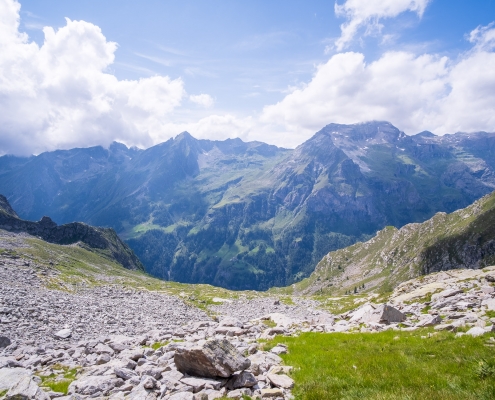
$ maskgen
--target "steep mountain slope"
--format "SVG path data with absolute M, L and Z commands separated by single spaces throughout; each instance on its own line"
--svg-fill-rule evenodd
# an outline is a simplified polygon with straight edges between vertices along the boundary
M 311 277 L 295 285 L 293 289 L 297 292 L 307 293 L 332 293 L 341 294 L 347 291 L 354 291 L 355 287 L 361 289 L 364 283 L 364 290 L 390 290 L 402 282 L 415 277 L 441 271 L 463 268 L 478 269 L 495 264 L 495 191 L 468 207 L 450 214 L 438 213 L 432 218 L 424 223 L 409 224 L 401 228 L 387 227 L 379 232 L 375 237 L 364 243 L 357 243 L 352 246 L 329 253 L 320 261 Z
M 120 264 L 127 269 L 138 270 L 144 270 L 143 266 L 131 249 L 119 238 L 113 229 L 92 227 L 85 224 L 76 222 L 62 225 L 59 226 L 48 217 L 44 216 L 39 222 L 26 221 L 19 218 L 4 196 L 0 194 L 0 229 L 15 233 L 25 233 L 51 243 L 61 244 L 65 245 L 76 244 L 85 249 L 98 254 Z
M 0 187 L 23 218 L 38 219 L 46 213 L 59 222 L 81 220 L 87 223 L 113 227 L 128 243 L 145 265 L 147 272 L 162 278 L 192 283 L 204 282 L 235 289 L 265 289 L 273 285 L 282 286 L 309 276 L 318 262 L 326 253 L 369 238 L 388 224 L 399 227 L 411 222 L 422 222 L 439 211 L 451 212 L 466 206 L 495 189 L 495 134 L 485 133 L 447 135 L 440 138 L 428 132 L 409 137 L 387 122 L 371 122 L 357 125 L 330 124 L 294 150 L 287 150 L 257 142 L 245 143 L 238 139 L 222 141 L 196 140 L 187 132 L 147 150 L 129 149 L 115 142 L 108 150 L 99 147 L 46 153 L 31 158 L 0 157 Z

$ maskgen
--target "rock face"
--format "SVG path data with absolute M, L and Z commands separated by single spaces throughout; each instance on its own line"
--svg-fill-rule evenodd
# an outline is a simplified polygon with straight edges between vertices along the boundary
M 495 264 L 495 191 L 464 209 L 461 209 L 450 214 L 440 213 L 423 223 L 409 224 L 400 229 L 388 227 L 380 231 L 369 241 L 329 253 L 320 262 L 308 281 L 295 286 L 296 291 L 306 294 L 322 291 L 338 294 L 348 292 L 375 291 L 379 289 L 391 289 L 405 280 L 434 272 L 465 268 L 478 269 Z
M 47 214 L 60 223 L 79 221 L 94 225 L 110 226 L 124 235 L 151 275 L 189 283 L 209 283 L 234 289 L 266 289 L 272 286 L 284 286 L 308 276 L 326 253 L 367 239 L 386 226 L 401 227 L 408 223 L 425 221 L 439 211 L 450 212 L 466 206 L 495 189 L 495 134 L 485 132 L 437 136 L 425 133 L 409 136 L 387 122 L 374 121 L 355 125 L 328 124 L 295 150 L 285 150 L 257 142 L 245 143 L 238 139 L 222 141 L 197 140 L 185 132 L 168 141 L 145 150 L 132 149 L 114 142 L 107 150 L 101 147 L 51 152 L 28 158 L 7 156 L 0 159 L 0 191 L 9 195 L 14 207 L 23 218 L 37 220 Z
M 174 360 L 178 370 L 183 373 L 191 375 L 207 377 L 222 377 L 226 378 L 231 376 L 234 372 L 244 370 L 250 367 L 251 361 L 242 356 L 236 348 L 231 345 L 229 341 L 212 339 L 207 341 L 203 345 L 193 348 L 178 348 L 175 354 Z
M 119 238 L 113 229 L 92 227 L 83 223 L 75 222 L 59 226 L 48 217 L 44 216 L 40 221 L 36 222 L 26 221 L 19 218 L 12 209 L 6 198 L 0 194 L 0 228 L 10 232 L 20 233 L 20 232 L 41 238 L 46 241 L 53 243 L 66 245 L 79 243 L 82 247 L 97 252 L 101 255 L 114 259 L 126 268 L 133 269 L 144 270 L 143 266 L 131 249 Z

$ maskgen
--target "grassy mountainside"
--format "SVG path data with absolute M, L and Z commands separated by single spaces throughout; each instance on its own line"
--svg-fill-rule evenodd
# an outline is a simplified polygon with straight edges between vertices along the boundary
M 208 283 L 233 289 L 263 289 L 290 284 L 309 276 L 323 256 L 329 252 L 369 238 L 387 225 L 399 227 L 412 222 L 423 222 L 439 211 L 450 212 L 466 206 L 495 189 L 495 134 L 483 132 L 469 134 L 461 133 L 439 137 L 427 132 L 409 137 L 388 122 L 374 122 L 351 125 L 330 124 L 292 151 L 257 142 L 246 143 L 238 139 L 219 141 L 198 140 L 185 132 L 168 141 L 145 150 L 134 149 L 115 143 L 108 150 L 100 147 L 51 152 L 28 158 L 0 157 L 0 189 L 9 199 L 21 217 L 36 220 L 47 214 L 60 224 L 76 220 L 95 225 L 112 227 L 124 238 L 144 264 L 147 272 L 160 278 L 190 283 Z
M 47 242 L 66 245 L 73 244 L 95 253 L 110 260 L 120 264 L 127 269 L 140 270 L 144 270 L 143 266 L 132 250 L 117 235 L 113 229 L 93 227 L 82 223 L 71 223 L 58 226 L 50 218 L 45 216 L 39 222 L 26 221 L 19 218 L 4 196 L 0 194 L 0 229 L 15 233 L 25 233 L 39 238 Z
M 495 191 L 468 207 L 449 214 L 439 213 L 429 220 L 423 223 L 408 224 L 399 230 L 393 227 L 387 227 L 379 232 L 375 237 L 364 243 L 357 243 L 352 246 L 332 252 L 325 256 L 317 266 L 314 273 L 307 279 L 293 286 L 292 290 L 308 294 L 313 293 L 342 294 L 348 291 L 354 292 L 355 287 L 358 292 L 376 290 L 389 291 L 399 283 L 414 277 L 440 271 L 461 268 L 469 268 L 476 269 L 495 264 Z
M 208 305 L 217 304 L 215 298 L 226 299 L 237 299 L 241 296 L 247 297 L 258 296 L 262 294 L 249 292 L 232 292 L 228 290 L 207 285 L 191 285 L 164 281 L 153 277 L 142 271 L 123 268 L 121 264 L 101 254 L 76 245 L 63 245 L 51 243 L 29 235 L 9 232 L 0 229 L 0 261 L 5 258 L 10 258 L 31 266 L 47 287 L 53 289 L 67 291 L 74 291 L 82 286 L 121 285 L 127 287 L 158 291 L 179 296 L 187 303 L 206 310 Z

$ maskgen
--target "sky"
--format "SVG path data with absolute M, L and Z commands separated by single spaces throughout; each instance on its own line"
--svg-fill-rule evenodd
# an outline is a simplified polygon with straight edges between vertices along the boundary
M 257 140 L 289 148 L 299 145 L 328 123 L 358 123 L 373 120 L 387 120 L 409 135 L 428 130 L 440 135 L 462 131 L 495 131 L 495 0 L 361 0 L 315 1 L 163 0 L 84 0 L 0 0 L 0 154 L 30 155 L 52 150 L 99 145 L 107 146 L 114 140 L 143 148 L 165 141 L 186 130 L 198 138 L 221 140 L 236 137 L 247 141 Z

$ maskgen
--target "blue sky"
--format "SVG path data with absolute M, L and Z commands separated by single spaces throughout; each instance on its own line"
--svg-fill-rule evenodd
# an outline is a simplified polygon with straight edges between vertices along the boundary
M 464 130 L 495 130 L 494 108 L 495 78 L 492 69 L 494 42 L 495 0 L 339 0 L 337 4 L 330 1 L 142 1 L 0 0 L 0 17 L 13 33 L 12 39 L 4 35 L 5 54 L 0 56 L 0 71 L 10 87 L 0 85 L 1 105 L 13 110 L 0 125 L 0 152 L 27 153 L 62 148 L 100 144 L 105 145 L 114 140 L 145 147 L 167 139 L 187 129 L 196 137 L 219 139 L 238 136 L 246 140 L 261 140 L 287 147 L 297 146 L 328 122 L 355 123 L 371 119 L 387 119 L 410 135 L 425 129 L 441 134 Z M 45 36 L 44 27 L 51 27 L 53 35 Z M 19 26 L 8 25 L 15 16 Z M 465 74 L 475 77 L 466 83 Z M 19 67 L 13 76 L 12 65 Z

